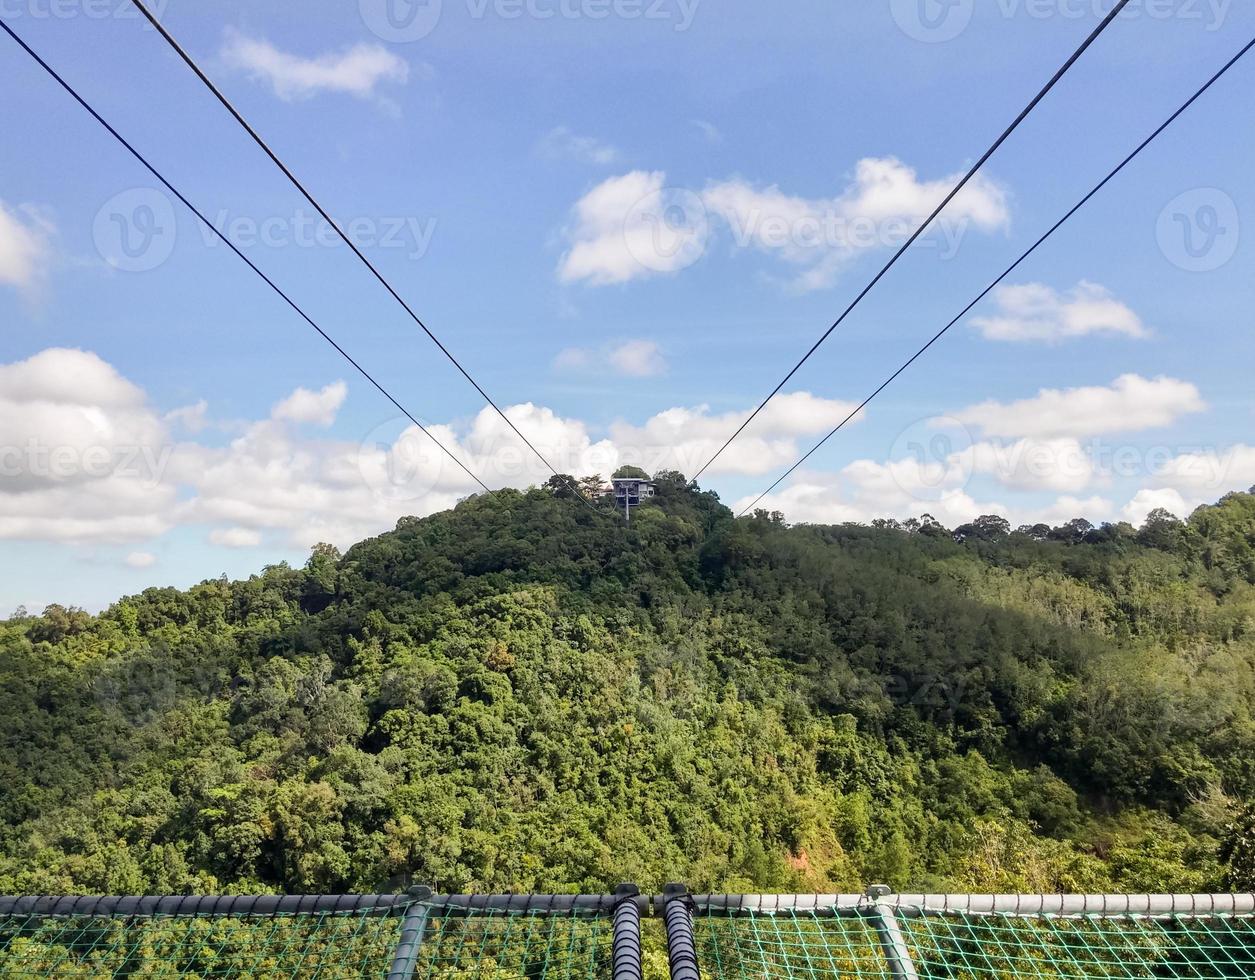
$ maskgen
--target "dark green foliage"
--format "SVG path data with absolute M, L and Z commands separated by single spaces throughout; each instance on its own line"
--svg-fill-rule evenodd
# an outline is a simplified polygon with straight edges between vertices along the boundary
M 1234 890 L 1246 892 L 1255 891 L 1255 803 L 1244 808 L 1229 830 L 1222 848 L 1222 857 L 1228 862 L 1226 885 Z
M 867 526 L 788 526 L 773 513 L 740 520 L 678 473 L 657 474 L 657 497 L 625 523 L 611 507 L 586 508 L 560 479 L 541 489 L 484 494 L 339 553 L 319 545 L 303 570 L 274 566 L 247 581 L 210 580 L 184 592 L 155 588 L 93 616 L 57 607 L 0 624 L 0 893 L 379 890 L 416 879 L 443 890 L 599 890 L 620 880 L 726 890 L 855 890 L 874 879 L 913 889 L 1197 891 L 1224 885 L 1251 887 L 1250 815 L 1236 823 L 1237 801 L 1255 798 L 1255 499 L 1237 493 L 1181 522 L 1156 514 L 1140 532 L 1123 525 L 1018 528 L 989 516 L 950 533 L 932 518 Z

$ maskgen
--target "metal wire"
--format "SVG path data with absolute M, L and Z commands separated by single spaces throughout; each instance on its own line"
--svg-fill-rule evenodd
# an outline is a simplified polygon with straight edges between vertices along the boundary
M 737 515 L 742 517 L 774 490 L 859 413 L 1002 282 L 1153 142 L 1166 129 L 1255 46 L 1255 38 L 1245 45 L 1096 185 L 1058 220 L 996 278 L 990 283 L 953 318 L 900 366 L 852 411 L 810 449 L 797 460 Z
M 419 316 L 311 193 L 229 100 L 182 46 L 141 0 L 131 0 L 135 7 L 248 134 L 306 200 L 312 206 L 392 297 L 465 379 L 539 460 L 558 478 L 563 476 L 503 411 L 480 384 Z M 583 503 L 591 507 L 591 503 L 573 482 L 563 479 L 567 485 Z
M 294 311 L 351 365 L 432 441 L 441 451 L 486 492 L 491 492 L 489 487 L 431 432 L 378 381 L 326 332 L 292 299 L 169 181 L 50 65 L 36 52 L 4 21 L 0 19 L 0 27 L 48 74 L 104 128 L 173 195 L 225 244 Z
M 1105 17 L 981 156 L 934 210 L 919 226 L 812 346 L 709 460 L 698 471 L 692 479 L 699 478 L 766 406 L 849 315 L 954 198 L 971 180 L 989 159 L 1045 97 L 1123 9 L 1129 0 L 1118 0 Z

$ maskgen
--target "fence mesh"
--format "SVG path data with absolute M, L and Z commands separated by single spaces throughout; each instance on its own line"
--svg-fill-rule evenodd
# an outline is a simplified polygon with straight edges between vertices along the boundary
M 12 915 L 0 919 L 0 978 L 248 978 L 252 980 L 337 980 L 390 975 L 407 909 L 398 905 L 387 911 L 253 915 Z M 405 962 L 415 978 L 518 980 L 578 980 L 609 976 L 612 952 L 610 919 L 596 913 L 573 911 L 551 914 L 542 909 L 509 911 L 473 910 L 445 916 L 439 906 L 430 908 L 418 954 Z
M 1153 917 L 1051 916 L 1024 918 L 1000 914 L 975 915 L 946 912 L 909 917 L 900 921 L 920 977 L 979 978 L 1185 978 L 1208 980 L 1255 977 L 1255 918 L 1226 915 Z
M 718 978 L 791 978 L 886 977 L 891 976 L 873 924 L 868 919 L 855 915 L 836 916 L 814 912 L 781 911 L 772 913 L 749 912 L 730 917 L 700 916 L 695 927 L 700 967 L 703 976 Z
M 409 964 L 413 977 L 449 980 L 608 980 L 613 974 L 613 928 L 611 907 L 458 908 L 403 900 L 388 907 L 317 912 L 182 914 L 18 911 L 0 914 L 0 978 L 249 978 L 283 980 L 389 977 L 404 929 L 422 911 L 422 940 Z M 921 980 L 1184 978 L 1191 980 L 1255 979 L 1255 915 L 1214 912 L 1206 914 L 1019 914 L 902 906 L 893 909 L 897 931 L 889 935 L 880 916 L 885 907 L 866 903 L 852 907 L 696 909 L 695 936 L 702 975 L 710 980 L 822 980 L 917 977 Z M 660 918 L 647 909 L 642 926 L 646 980 L 663 980 L 667 973 Z
M 478 912 L 462 915 L 432 915 L 416 963 L 415 977 L 423 978 L 497 980 L 544 978 L 551 980 L 589 980 L 610 976 L 612 959 L 612 925 L 609 917 L 582 912 L 547 914 L 543 909 L 517 912 Z
M 910 961 L 903 964 L 922 980 L 1006 980 L 1029 977 L 1044 980 L 1088 980 L 1092 978 L 1184 978 L 1203 980 L 1255 977 L 1255 917 L 1234 915 L 1174 916 L 1037 915 L 981 914 L 902 907 L 894 913 Z M 702 975 L 717 978 L 835 980 L 839 978 L 888 978 L 910 974 L 895 974 L 885 953 L 885 940 L 878 935 L 876 911 L 846 910 L 748 910 L 729 917 L 707 916 L 698 919 L 697 934 Z
M 399 917 L 360 913 L 253 916 L 11 916 L 0 920 L 0 978 L 153 978 L 200 977 L 287 980 L 310 978 L 334 980 L 386 975 L 399 934 Z

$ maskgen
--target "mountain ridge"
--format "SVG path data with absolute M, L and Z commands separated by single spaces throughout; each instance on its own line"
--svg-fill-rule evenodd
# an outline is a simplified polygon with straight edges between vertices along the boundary
M 990 517 L 950 531 L 931 521 L 792 527 L 767 512 L 743 520 L 675 474 L 660 474 L 658 498 L 625 524 L 608 508 L 598 514 L 551 486 L 481 495 L 348 548 L 316 547 L 304 569 L 274 566 L 248 580 L 144 591 L 93 616 L 59 607 L 0 623 L 3 733 L 11 751 L 0 767 L 0 892 L 366 891 L 413 879 L 443 890 L 598 890 L 623 879 L 654 888 L 671 879 L 712 891 L 856 891 L 873 879 L 907 890 L 1048 891 L 1203 891 L 1246 884 L 1255 767 L 1255 495 L 1233 493 L 1182 522 L 1158 512 L 1141 528 L 1080 523 L 1012 530 Z

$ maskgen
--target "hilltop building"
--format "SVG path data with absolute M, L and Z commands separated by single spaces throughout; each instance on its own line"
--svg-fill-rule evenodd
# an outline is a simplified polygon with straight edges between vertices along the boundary
M 648 479 L 635 477 L 617 477 L 612 479 L 612 487 L 610 491 L 613 495 L 616 506 L 624 510 L 625 516 L 629 522 L 631 509 L 640 505 L 655 495 L 656 489 L 654 482 Z

